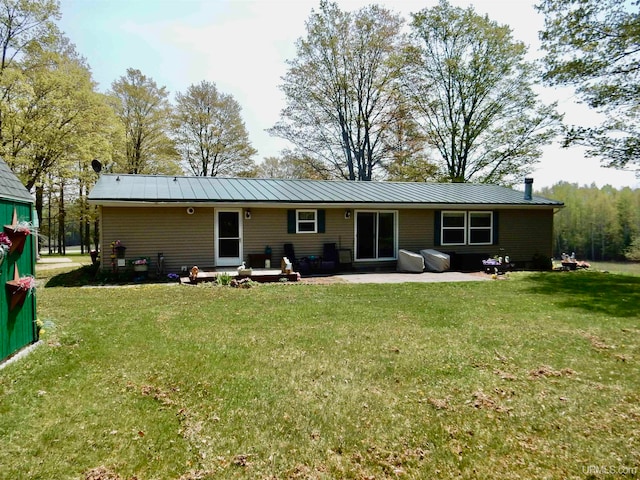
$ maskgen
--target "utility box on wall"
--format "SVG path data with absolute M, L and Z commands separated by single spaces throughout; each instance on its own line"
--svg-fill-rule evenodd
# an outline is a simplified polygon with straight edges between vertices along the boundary
M 24 186 L 4 161 L 0 159 L 0 281 L 1 285 L 0 290 L 0 363 L 4 360 L 23 348 L 37 341 L 35 284 L 35 261 L 36 255 L 34 238 L 37 233 L 33 231 L 34 225 L 33 198 Z

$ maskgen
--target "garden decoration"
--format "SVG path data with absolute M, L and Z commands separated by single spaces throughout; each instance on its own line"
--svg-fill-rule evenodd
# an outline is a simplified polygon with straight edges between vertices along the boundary
M 12 241 L 6 233 L 0 231 L 0 266 L 1 266 L 9 252 L 12 245 Z
M 23 305 L 26 297 L 34 291 L 36 287 L 36 282 L 34 277 L 29 275 L 28 276 L 20 277 L 17 265 L 14 265 L 14 279 L 6 282 L 6 287 L 10 295 L 9 296 L 10 300 L 9 305 L 10 310 L 12 310 Z
M 111 256 L 110 254 L 112 270 L 115 274 L 120 266 L 124 267 L 126 265 L 124 260 L 126 248 L 119 239 L 111 243 Z
M 17 253 L 21 254 L 24 248 L 26 238 L 30 235 L 32 226 L 31 222 L 25 221 L 18 221 L 16 209 L 14 208 L 12 224 L 10 225 L 4 225 L 4 232 L 10 240 L 9 253 L 17 252 Z
M 135 272 L 146 272 L 148 271 L 149 259 L 144 257 L 133 260 L 131 263 Z

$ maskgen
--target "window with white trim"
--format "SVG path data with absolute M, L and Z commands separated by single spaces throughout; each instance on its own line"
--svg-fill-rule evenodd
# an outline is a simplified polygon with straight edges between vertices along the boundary
M 318 219 L 317 210 L 296 210 L 296 233 L 318 233 Z
M 441 245 L 466 245 L 467 217 L 466 212 L 462 211 L 443 211 L 441 214 Z
M 469 228 L 469 244 L 474 245 L 491 245 L 493 242 L 493 212 L 487 211 L 481 211 L 477 212 L 468 212 Z
M 492 245 L 494 242 L 494 212 L 490 211 L 441 211 L 440 231 L 441 245 Z

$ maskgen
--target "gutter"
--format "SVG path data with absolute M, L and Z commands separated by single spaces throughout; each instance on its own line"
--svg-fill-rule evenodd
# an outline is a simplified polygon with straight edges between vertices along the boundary
M 212 208 L 222 207 L 271 208 L 308 208 L 312 206 L 316 208 L 323 207 L 327 208 L 390 209 L 421 209 L 430 210 L 453 209 L 483 210 L 490 209 L 531 209 L 536 210 L 565 208 L 563 203 L 528 203 L 530 202 L 505 204 L 491 203 L 428 203 L 398 202 L 389 203 L 371 202 L 281 202 L 229 201 L 211 201 L 207 200 L 201 201 L 196 200 L 190 201 L 183 200 L 177 201 L 149 201 L 137 199 L 127 200 L 99 199 L 89 199 L 88 204 L 106 207 L 191 207 L 195 206 Z

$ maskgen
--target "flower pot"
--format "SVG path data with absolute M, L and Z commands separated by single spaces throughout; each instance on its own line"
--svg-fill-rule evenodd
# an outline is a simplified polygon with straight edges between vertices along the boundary
M 8 225 L 4 225 L 4 231 L 9 238 L 11 240 L 12 244 L 9 250 L 9 253 L 17 252 L 20 255 L 23 251 L 24 247 L 28 233 L 24 231 L 16 231 L 14 226 Z
M 6 287 L 9 294 L 9 310 L 11 311 L 18 307 L 21 307 L 24 303 L 25 300 L 28 293 L 28 290 L 23 289 L 20 284 L 16 280 L 6 281 Z
M 144 264 L 140 265 L 133 265 L 133 268 L 135 272 L 147 272 L 148 270 L 148 265 Z

